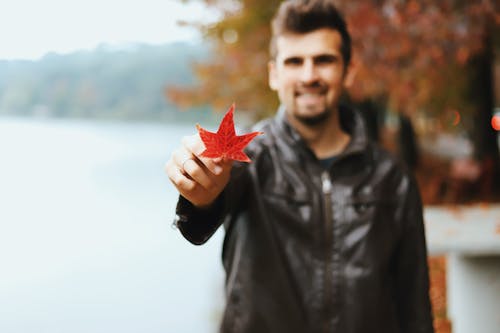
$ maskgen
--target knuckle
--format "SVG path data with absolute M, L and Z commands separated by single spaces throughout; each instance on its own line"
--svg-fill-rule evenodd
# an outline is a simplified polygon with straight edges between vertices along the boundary
M 194 179 L 204 179 L 204 172 L 197 164 L 189 162 L 185 163 L 185 171 Z
M 172 183 L 178 188 L 180 188 L 182 185 L 182 176 L 175 174 L 171 174 L 169 177 Z
M 198 171 L 197 172 L 198 167 L 196 163 L 193 160 L 189 159 L 187 160 L 185 160 L 182 165 L 182 169 L 192 177 L 197 175 Z
M 196 185 L 185 177 L 179 174 L 180 175 L 174 176 L 171 180 L 172 182 L 179 191 L 180 192 L 184 194 L 187 193 L 192 192 L 195 188 Z
M 191 181 L 188 181 L 184 180 L 183 182 L 182 180 L 182 185 L 181 185 L 184 191 L 190 192 L 194 191 L 196 187 L 196 183 Z

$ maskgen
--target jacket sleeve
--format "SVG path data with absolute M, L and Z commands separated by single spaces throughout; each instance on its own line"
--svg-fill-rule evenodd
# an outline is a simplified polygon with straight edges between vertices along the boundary
M 176 209 L 176 215 L 174 223 L 186 239 L 190 242 L 196 245 L 200 245 L 208 241 L 229 214 L 234 212 L 241 207 L 244 201 L 248 180 L 247 166 L 241 163 L 234 165 L 231 174 L 231 179 L 226 187 L 216 200 L 212 206 L 206 209 L 200 209 L 191 204 L 192 203 L 180 195 Z
M 179 198 L 176 209 L 176 217 L 174 222 L 181 233 L 188 241 L 196 245 L 204 244 L 215 232 L 222 223 L 224 215 L 223 210 L 223 193 L 210 208 L 204 209 L 200 209 L 191 204 L 192 203 L 180 195 Z
M 404 203 L 402 212 L 403 220 L 402 233 L 399 245 L 396 254 L 395 273 L 397 310 L 401 332 L 406 333 L 424 333 L 434 332 L 431 306 L 429 294 L 429 278 L 428 271 L 427 252 L 424 229 L 422 204 L 418 189 L 415 182 L 412 178 L 409 182 L 409 189 Z

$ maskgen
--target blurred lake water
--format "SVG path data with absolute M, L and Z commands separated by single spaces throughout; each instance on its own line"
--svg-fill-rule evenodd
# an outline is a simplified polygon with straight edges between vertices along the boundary
M 165 161 L 182 137 L 195 131 L 194 126 L 91 122 L 71 120 L 44 120 L 25 118 L 0 118 L 0 333 L 81 332 L 144 332 L 209 333 L 217 331 L 219 318 L 223 309 L 223 273 L 220 255 L 223 235 L 221 230 L 203 247 L 193 246 L 183 239 L 178 231 L 171 228 L 177 195 L 163 171 Z

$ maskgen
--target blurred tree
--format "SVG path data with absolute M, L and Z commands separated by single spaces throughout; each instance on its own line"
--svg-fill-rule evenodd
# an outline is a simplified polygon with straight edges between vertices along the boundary
M 273 112 L 277 106 L 277 100 L 274 94 L 267 88 L 267 76 L 268 48 L 270 32 L 269 22 L 281 0 L 183 0 L 186 1 L 203 1 L 207 6 L 218 9 L 221 19 L 214 24 L 202 25 L 195 22 L 182 23 L 197 26 L 213 48 L 212 57 L 208 62 L 196 63 L 192 66 L 200 84 L 190 87 L 170 85 L 167 90 L 167 97 L 183 109 L 194 105 L 209 104 L 219 111 L 224 111 L 233 102 L 237 102 L 237 109 L 258 111 L 261 116 Z
M 410 115 L 425 110 L 439 117 L 448 117 L 446 110 L 453 110 L 461 114 L 467 114 L 475 119 L 469 124 L 462 124 L 469 133 L 474 146 L 474 155 L 483 167 L 483 172 L 490 183 L 490 193 L 499 187 L 500 177 L 499 153 L 496 134 L 490 124 L 494 103 L 493 65 L 495 48 L 498 49 L 498 42 L 494 37 L 500 26 L 500 3 L 496 1 L 478 0 L 461 1 L 455 0 L 434 1 L 430 0 L 387 0 L 383 1 L 339 1 L 339 5 L 346 14 L 353 38 L 355 53 L 358 57 L 358 84 L 350 91 L 354 99 L 386 94 L 389 108 Z M 452 121 L 451 125 L 456 126 L 458 122 Z
M 359 0 L 340 1 L 336 4 L 346 16 L 353 39 L 354 59 L 358 71 L 356 83 L 350 91 L 350 98 L 355 101 L 371 100 L 386 101 L 390 109 L 410 115 L 420 112 L 433 113 L 438 116 L 454 109 L 460 114 L 475 114 L 474 128 L 467 128 L 473 139 L 477 158 L 492 158 L 498 167 L 498 147 L 490 123 L 494 103 L 492 73 L 493 53 L 498 44 L 494 38 L 500 24 L 500 2 L 493 0 Z M 198 84 L 190 87 L 168 86 L 166 93 L 169 99 L 183 108 L 201 104 L 209 104 L 219 111 L 224 111 L 231 102 L 236 101 L 239 110 L 251 110 L 263 117 L 273 112 L 277 105 L 277 98 L 267 87 L 268 44 L 270 36 L 269 21 L 281 1 L 275 0 L 179 0 L 184 1 L 203 1 L 208 7 L 220 10 L 220 18 L 216 23 L 204 25 L 190 22 L 199 27 L 205 37 L 213 47 L 213 57 L 207 62 L 194 64 L 194 70 L 199 79 Z

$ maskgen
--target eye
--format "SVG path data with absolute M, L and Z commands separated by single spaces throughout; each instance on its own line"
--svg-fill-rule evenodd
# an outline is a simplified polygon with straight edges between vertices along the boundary
M 287 66 L 299 66 L 303 64 L 303 59 L 299 57 L 289 57 L 291 58 L 286 58 L 284 61 L 284 65 Z
M 317 65 L 325 65 L 337 63 L 339 59 L 338 58 L 336 55 L 326 54 L 324 55 L 320 55 L 314 58 L 314 63 Z

